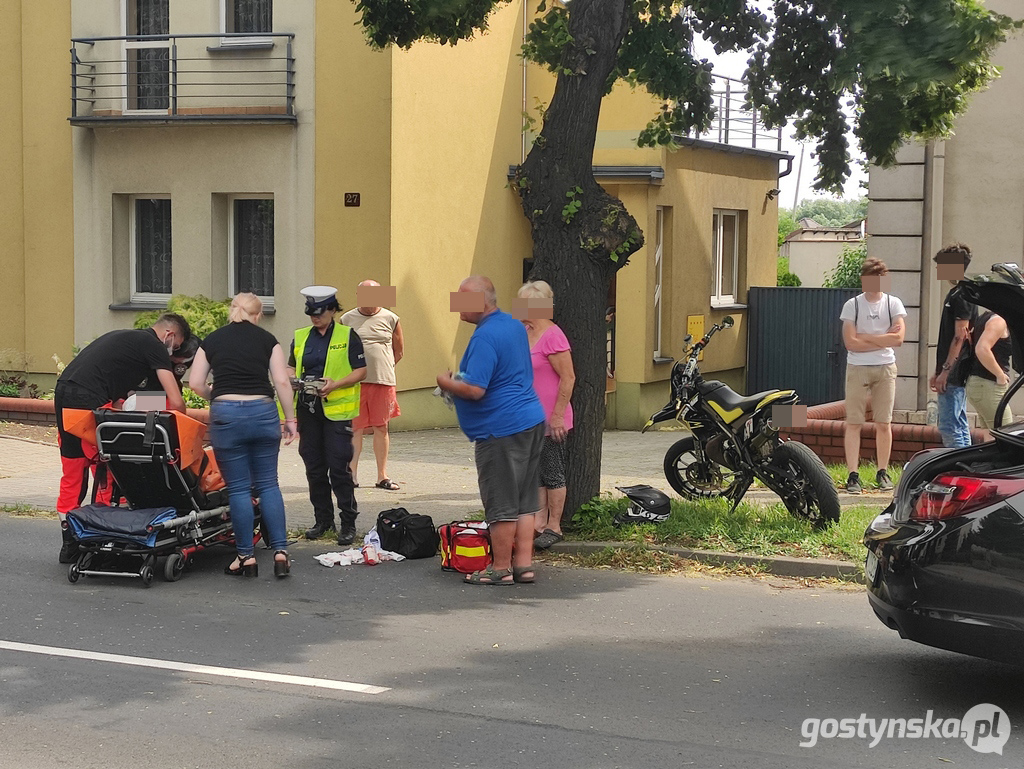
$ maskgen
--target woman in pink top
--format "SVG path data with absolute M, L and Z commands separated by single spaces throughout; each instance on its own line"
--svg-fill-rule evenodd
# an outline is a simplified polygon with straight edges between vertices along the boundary
M 534 388 L 545 411 L 547 426 L 540 462 L 540 510 L 535 516 L 535 548 L 545 549 L 562 539 L 561 520 L 566 498 L 566 438 L 573 425 L 573 413 L 570 401 L 574 386 L 575 378 L 569 343 L 564 333 L 553 321 L 553 292 L 549 284 L 543 281 L 526 282 L 517 295 L 528 302 L 528 307 L 522 313 L 530 344 L 534 378 Z

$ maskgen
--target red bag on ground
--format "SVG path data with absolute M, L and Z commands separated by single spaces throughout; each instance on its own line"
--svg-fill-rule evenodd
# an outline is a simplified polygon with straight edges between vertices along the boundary
M 440 540 L 441 564 L 442 570 L 467 574 L 486 569 L 492 562 L 491 544 L 487 523 L 482 521 L 463 521 L 440 525 L 438 529 Z

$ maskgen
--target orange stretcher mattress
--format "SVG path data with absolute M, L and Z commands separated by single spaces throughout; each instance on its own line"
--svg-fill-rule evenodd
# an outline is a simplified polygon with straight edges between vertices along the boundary
M 174 417 L 178 434 L 181 456 L 181 469 L 190 469 L 198 474 L 204 457 L 203 441 L 208 425 L 173 410 L 169 413 Z M 63 412 L 64 429 L 69 433 L 92 445 L 96 444 L 96 424 L 93 410 L 65 408 Z M 215 461 L 212 464 L 219 477 Z

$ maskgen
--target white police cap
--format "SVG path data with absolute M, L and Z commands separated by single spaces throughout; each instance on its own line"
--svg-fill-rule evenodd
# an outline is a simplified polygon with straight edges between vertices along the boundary
M 337 306 L 336 287 L 321 285 L 314 285 L 304 288 L 299 292 L 306 297 L 306 304 L 305 313 L 308 315 L 318 315 L 326 310 Z

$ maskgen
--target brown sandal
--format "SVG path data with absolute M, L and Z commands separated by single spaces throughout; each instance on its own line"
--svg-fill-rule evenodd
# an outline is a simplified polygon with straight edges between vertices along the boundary
M 535 582 L 535 571 L 533 566 L 525 567 L 514 567 L 512 568 L 513 580 L 515 583 L 526 584 L 531 584 Z

